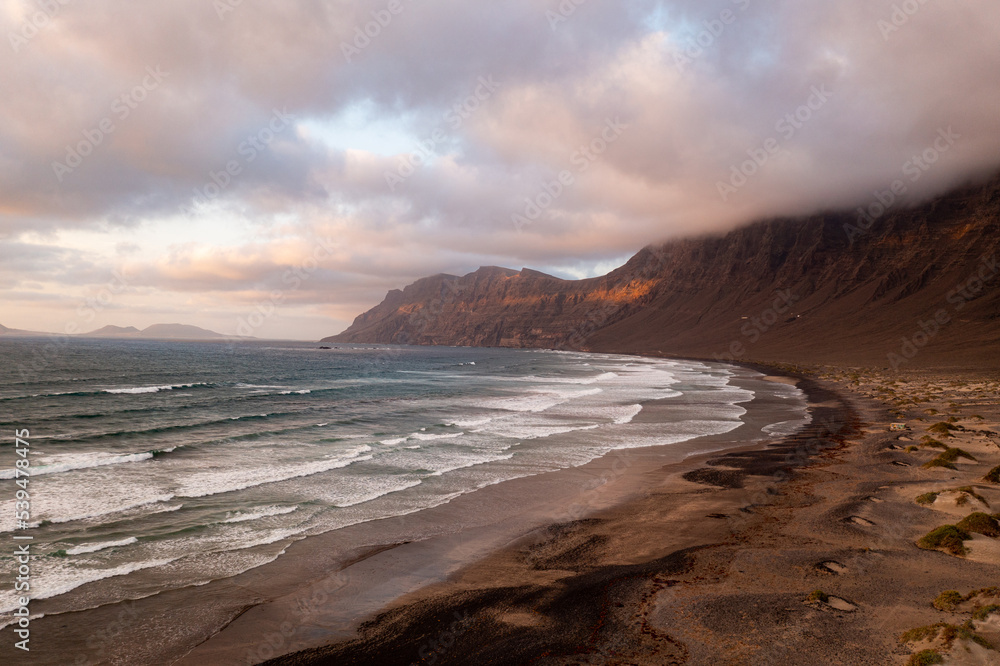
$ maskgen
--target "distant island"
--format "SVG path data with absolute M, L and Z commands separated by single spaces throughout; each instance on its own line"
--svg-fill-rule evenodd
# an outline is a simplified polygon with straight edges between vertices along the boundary
M 109 325 L 88 333 L 80 334 L 80 337 L 95 338 L 120 338 L 194 340 L 209 340 L 222 339 L 230 337 L 210 330 L 191 325 L 172 323 L 170 324 L 155 324 L 141 330 L 131 326 L 124 327 Z
M 112 325 L 108 325 L 90 332 L 78 334 L 72 337 L 111 339 L 150 339 L 173 340 L 218 340 L 227 339 L 231 337 L 206 329 L 191 325 L 171 323 L 172 324 L 155 324 L 141 330 L 133 326 L 124 327 Z M 24 330 L 10 328 L 0 325 L 0 336 L 19 337 L 49 336 L 51 333 Z

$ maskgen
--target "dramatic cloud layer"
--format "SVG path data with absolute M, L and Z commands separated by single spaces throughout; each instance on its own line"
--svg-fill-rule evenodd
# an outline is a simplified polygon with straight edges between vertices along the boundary
M 0 289 L 6 326 L 47 330 L 182 321 L 232 333 L 251 325 L 255 335 L 309 338 L 336 332 L 390 289 L 432 272 L 464 272 L 482 265 L 530 266 L 571 277 L 602 273 L 647 243 L 683 235 L 722 231 L 760 217 L 870 204 L 897 179 L 907 185 L 894 206 L 923 199 L 1000 168 L 1000 6 L 994 0 L 694 1 L 509 0 L 502 3 L 406 0 L 327 1 L 181 0 L 147 3 L 1 0 L 0 25 L 8 43 L 0 52 Z

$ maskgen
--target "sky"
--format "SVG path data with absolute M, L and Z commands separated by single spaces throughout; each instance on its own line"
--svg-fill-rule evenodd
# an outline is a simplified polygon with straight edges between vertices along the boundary
M 698 0 L 610 2 L 606 0 L 364 0 L 172 0 L 165 2 L 0 0 L 0 209 L 0 325 L 56 333 L 177 322 L 258 338 L 316 339 L 339 332 L 391 290 L 434 273 L 465 274 L 481 266 L 529 267 L 572 279 L 604 274 L 646 245 L 674 238 L 721 233 L 760 218 L 871 206 L 901 182 L 891 206 L 911 205 L 1000 170 L 1000 4 L 993 0 Z

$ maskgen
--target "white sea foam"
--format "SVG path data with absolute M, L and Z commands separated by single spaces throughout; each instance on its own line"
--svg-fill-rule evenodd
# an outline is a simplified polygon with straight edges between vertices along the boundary
M 66 550 L 67 555 L 76 555 L 97 552 L 103 550 L 132 544 L 138 541 L 136 537 L 131 537 L 124 540 L 100 543 L 86 544 L 71 548 Z
M 237 512 L 231 517 L 221 522 L 224 523 L 237 523 L 256 520 L 272 516 L 285 515 L 298 510 L 297 506 L 288 507 L 268 506 L 255 509 L 247 513 L 241 512 Z
M 498 422 L 479 431 L 510 439 L 531 440 L 545 438 L 557 435 L 581 431 L 600 429 L 600 424 L 566 425 L 543 425 L 532 423 L 516 422 L 502 423 Z
M 622 410 L 622 413 L 614 417 L 614 423 L 617 425 L 622 425 L 630 423 L 642 410 L 642 405 L 639 404 L 625 406 Z
M 803 428 L 811 422 L 811 416 L 807 414 L 805 418 L 780 422 L 772 424 L 762 427 L 762 432 L 773 437 L 783 437 L 793 435 Z
M 485 425 L 494 419 L 491 417 L 465 420 L 456 420 L 449 423 L 446 425 L 465 428 L 470 428 Z
M 36 458 L 39 464 L 34 464 L 30 469 L 30 476 L 38 476 L 61 473 L 81 469 L 85 469 L 126 463 L 139 462 L 153 458 L 153 452 L 134 453 L 136 454 L 114 455 L 103 453 L 71 454 L 57 454 Z M 15 470 L 0 470 L 0 479 L 7 479 L 14 478 Z
M 166 391 L 178 389 L 191 388 L 199 386 L 210 386 L 206 383 L 192 383 L 190 384 L 180 384 L 155 386 L 133 387 L 110 389 L 106 389 L 102 392 L 110 394 L 133 394 L 156 393 L 162 391 Z
M 343 456 L 322 459 L 309 462 L 237 469 L 220 468 L 218 470 L 194 474 L 183 480 L 176 494 L 180 497 L 205 497 L 308 476 L 344 467 L 363 460 L 370 460 L 372 456 L 365 456 L 361 454 L 371 451 L 371 447 L 364 445 Z
M 69 565 L 52 568 L 33 577 L 32 594 L 32 599 L 46 599 L 64 594 L 85 584 L 131 573 L 137 571 L 166 565 L 178 558 L 171 558 L 125 564 L 107 569 L 93 569 L 74 567 Z M 6 614 L 16 609 L 14 605 L 0 607 L 0 613 Z
M 602 393 L 604 389 L 594 388 L 580 391 L 561 391 L 541 390 L 522 396 L 506 398 L 480 400 L 475 403 L 479 407 L 517 412 L 542 412 L 569 401 Z
M 383 479 L 373 483 L 368 487 L 355 492 L 349 497 L 337 498 L 332 500 L 333 505 L 339 508 L 346 508 L 369 502 L 387 495 L 421 485 L 422 481 L 418 479 L 397 479 Z
M 464 432 L 440 434 L 414 432 L 408 437 L 420 441 L 430 441 L 444 439 L 451 439 L 459 437 L 465 434 Z
M 100 497 L 87 497 L 78 510 L 74 513 L 71 508 L 69 513 L 61 515 L 53 515 L 45 503 L 35 509 L 35 515 L 41 519 L 28 525 L 34 528 L 39 527 L 43 521 L 56 524 L 100 518 L 126 512 L 173 499 L 174 495 L 162 495 L 116 506 L 115 499 L 102 501 Z M 0 522 L 0 532 L 12 531 L 14 527 L 13 519 Z M 13 501 L 3 503 L 0 507 L 7 505 L 11 507 L 8 515 L 13 516 Z M 65 509 L 61 501 L 58 506 L 59 511 Z M 176 510 L 182 507 L 178 506 L 172 510 Z

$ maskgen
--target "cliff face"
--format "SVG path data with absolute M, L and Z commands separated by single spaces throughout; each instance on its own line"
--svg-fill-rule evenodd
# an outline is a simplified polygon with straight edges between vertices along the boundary
M 1000 364 L 1000 183 L 1000 177 L 980 187 L 958 191 L 914 209 L 892 210 L 869 223 L 853 212 L 760 222 L 722 236 L 678 241 L 643 249 L 624 266 L 602 277 L 571 282 L 533 271 L 484 268 L 462 277 L 437 275 L 389 293 L 383 303 L 360 316 L 348 330 L 324 341 L 554 348 L 674 354 L 726 360 L 781 360 L 905 366 L 928 364 Z

